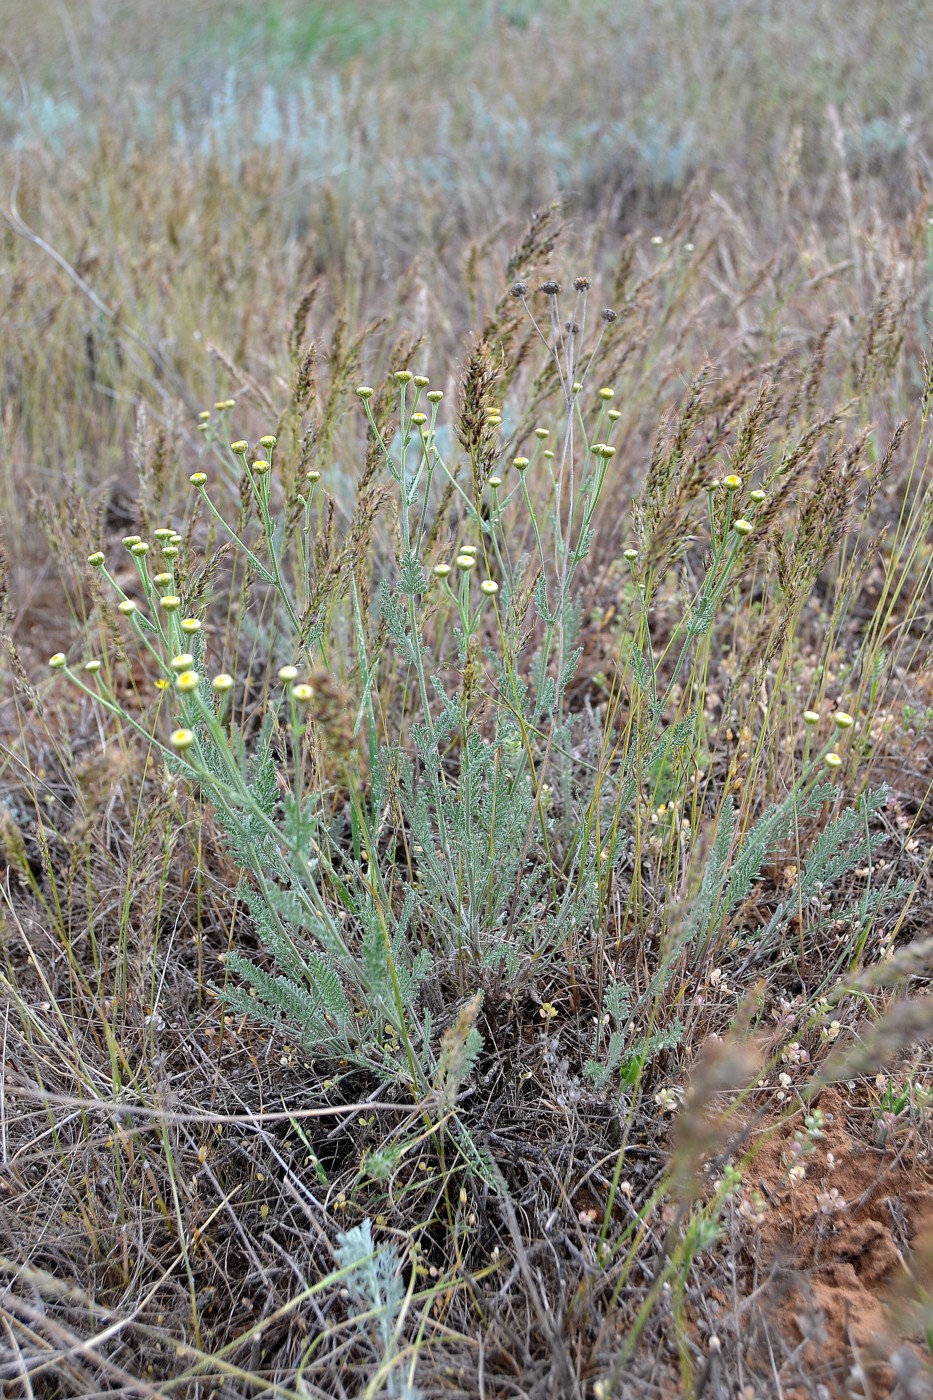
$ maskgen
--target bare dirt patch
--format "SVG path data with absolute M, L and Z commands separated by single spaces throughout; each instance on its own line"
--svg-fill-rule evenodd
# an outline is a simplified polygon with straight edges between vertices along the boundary
M 758 1233 L 755 1267 L 765 1282 L 759 1294 L 767 1348 L 786 1381 L 781 1390 L 787 1400 L 813 1393 L 814 1383 L 831 1396 L 933 1396 L 933 1385 L 920 1330 L 905 1303 L 930 1286 L 933 1251 L 927 1246 L 933 1233 L 933 1175 L 910 1136 L 881 1147 L 870 1144 L 858 1121 L 865 1112 L 840 1090 L 826 1090 L 818 1101 L 824 1123 L 810 1150 L 800 1154 L 795 1142 L 800 1120 L 764 1140 L 756 1156 L 752 1176 L 766 1203 Z M 794 1166 L 805 1168 L 800 1180 L 793 1179 Z M 795 1388 L 796 1379 L 806 1377 L 807 1388 Z

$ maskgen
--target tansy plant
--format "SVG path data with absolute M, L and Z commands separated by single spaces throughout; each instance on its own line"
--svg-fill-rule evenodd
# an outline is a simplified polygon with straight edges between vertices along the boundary
M 357 387 L 355 411 L 365 420 L 368 452 L 343 544 L 320 545 L 328 469 L 299 472 L 270 433 L 257 443 L 205 441 L 221 474 L 191 473 L 192 505 L 240 564 L 267 631 L 274 678 L 258 715 L 244 703 L 233 657 L 227 670 L 210 666 L 217 640 L 209 606 L 195 605 L 189 545 L 195 521 L 122 540 L 136 573 L 136 589 L 123 588 L 100 550 L 87 561 L 111 590 L 162 696 L 158 720 L 128 712 L 97 658 L 74 666 L 60 653 L 50 663 L 107 710 L 137 730 L 210 803 L 243 875 L 236 893 L 249 909 L 270 958 L 263 965 L 232 952 L 223 996 L 234 1009 L 274 1026 L 285 1024 L 306 1050 L 404 1082 L 415 1097 L 464 1077 L 480 1043 L 475 1031 L 460 1036 L 456 1067 L 439 1047 L 436 1019 L 483 988 L 540 974 L 550 989 L 573 983 L 576 967 L 600 941 L 625 866 L 633 919 L 643 921 L 640 824 L 660 774 L 686 771 L 703 737 L 700 711 L 672 712 L 685 680 L 695 673 L 724 600 L 739 578 L 767 496 L 736 472 L 691 485 L 693 497 L 707 502 L 707 560 L 698 589 L 662 648 L 654 637 L 652 603 L 669 540 L 673 476 L 656 469 L 634 514 L 636 539 L 617 562 L 631 601 L 631 627 L 618 638 L 619 667 L 630 712 L 618 738 L 622 686 L 600 716 L 582 715 L 567 700 L 580 655 L 580 573 L 601 523 L 600 508 L 617 454 L 614 390 L 588 382 L 618 318 L 607 308 L 585 354 L 588 282 L 578 278 L 568 332 L 558 308 L 559 284 L 544 283 L 540 315 L 524 282 L 510 289 L 544 348 L 557 414 L 517 444 L 506 435 L 500 367 L 483 341 L 468 358 L 453 438 L 441 418 L 444 394 L 404 367 L 381 388 Z M 680 1022 L 660 1019 L 671 970 L 688 949 L 701 956 L 747 895 L 763 864 L 799 821 L 836 797 L 821 775 L 842 765 L 850 717 L 836 714 L 835 736 L 810 749 L 822 717 L 812 713 L 803 765 L 791 791 L 740 841 L 731 801 L 724 803 L 691 916 L 669 932 L 640 996 L 610 981 L 588 1072 L 598 1085 L 617 1075 L 631 1083 L 658 1049 L 677 1043 Z M 769 951 L 799 906 L 872 848 L 867 822 L 884 795 L 873 794 L 826 828 L 796 888 L 775 913 L 757 946 Z M 855 912 L 862 929 L 892 895 L 871 888 Z M 661 858 L 679 861 L 679 823 L 671 820 Z M 376 590 L 365 565 L 385 521 Z M 333 677 L 336 652 L 353 656 L 347 687 Z M 229 479 L 238 485 L 239 513 L 229 511 Z M 216 574 L 223 550 L 204 571 Z

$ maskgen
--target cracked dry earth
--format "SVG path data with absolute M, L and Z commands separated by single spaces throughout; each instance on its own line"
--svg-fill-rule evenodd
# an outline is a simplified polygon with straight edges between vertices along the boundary
M 770 1374 L 774 1392 L 787 1400 L 897 1396 L 899 1400 L 926 1400 L 933 1395 L 933 1380 L 918 1301 L 927 1298 L 927 1328 L 933 1289 L 933 1175 L 910 1132 L 885 1146 L 871 1146 L 858 1126 L 866 1113 L 843 1089 L 823 1091 L 818 1106 L 824 1115 L 823 1136 L 805 1156 L 794 1158 L 794 1138 L 800 1120 L 763 1140 L 753 1162 L 749 1184 L 760 1191 L 763 1212 L 752 1239 L 754 1302 L 761 1340 L 760 1377 Z M 802 1179 L 792 1184 L 787 1172 L 796 1159 L 806 1166 Z

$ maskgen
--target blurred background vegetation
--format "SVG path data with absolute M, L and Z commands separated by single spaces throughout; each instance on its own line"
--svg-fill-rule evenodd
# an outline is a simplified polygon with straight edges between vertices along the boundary
M 608 300 L 631 234 L 706 238 L 705 264 L 691 295 L 702 334 L 682 333 L 674 374 L 687 379 L 703 358 L 733 359 L 726 345 L 763 337 L 764 354 L 804 338 L 820 325 L 825 303 L 814 291 L 828 276 L 845 317 L 864 312 L 891 264 L 931 263 L 927 240 L 909 222 L 923 213 L 933 121 L 933 13 L 923 1 L 838 0 L 644 0 L 481 0 L 476 4 L 252 2 L 144 5 L 106 0 L 6 0 L 0 68 L 0 283 L 3 489 L 7 499 L 75 472 L 83 483 L 124 475 L 140 399 L 164 421 L 233 393 L 241 403 L 240 431 L 252 432 L 245 399 L 275 396 L 289 374 L 289 333 L 298 301 L 321 278 L 310 334 L 321 337 L 338 310 L 351 331 L 387 315 L 386 342 L 406 328 L 455 365 L 466 332 L 479 326 L 502 291 L 508 253 L 533 209 L 561 200 L 573 249 Z M 14 561 L 22 557 L 22 521 L 7 523 Z

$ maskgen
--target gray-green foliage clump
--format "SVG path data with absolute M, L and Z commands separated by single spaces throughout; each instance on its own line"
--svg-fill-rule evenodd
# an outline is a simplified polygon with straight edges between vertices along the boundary
M 267 958 L 230 952 L 222 995 L 232 1008 L 298 1039 L 306 1053 L 341 1060 L 424 1093 L 436 1084 L 443 1056 L 437 1039 L 464 1000 L 487 988 L 572 979 L 578 966 L 605 958 L 607 924 L 625 904 L 636 926 L 652 918 L 645 881 L 667 883 L 669 908 L 640 994 L 610 975 L 586 1072 L 598 1088 L 614 1077 L 633 1083 L 658 1053 L 678 1045 L 684 1025 L 666 1003 L 677 968 L 704 960 L 728 930 L 752 959 L 779 956 L 779 941 L 796 909 L 806 904 L 813 938 L 832 920 L 849 920 L 858 937 L 903 893 L 900 886 L 869 884 L 850 908 L 826 910 L 828 888 L 871 857 L 884 790 L 872 791 L 822 822 L 793 889 L 754 936 L 732 926 L 769 859 L 838 802 L 838 788 L 819 776 L 843 760 L 828 746 L 806 758 L 790 790 L 740 836 L 732 797 L 723 798 L 702 867 L 698 824 L 683 815 L 706 724 L 702 704 L 691 704 L 718 619 L 755 554 L 756 517 L 769 526 L 769 483 L 781 500 L 789 488 L 787 456 L 751 491 L 778 395 L 766 384 L 751 405 L 735 400 L 729 474 L 709 479 L 709 455 L 723 445 L 722 402 L 714 397 L 716 427 L 699 434 L 713 377 L 704 370 L 690 388 L 679 422 L 663 428 L 632 522 L 638 541 L 617 562 L 627 610 L 615 640 L 617 677 L 598 710 L 571 698 L 582 655 L 583 569 L 601 529 L 600 505 L 616 459 L 614 389 L 589 387 L 611 348 L 619 317 L 607 310 L 591 346 L 561 331 L 558 282 L 543 283 L 545 330 L 530 307 L 528 284 L 516 280 L 510 292 L 548 351 L 528 393 L 530 404 L 557 406 L 553 426 L 522 429 L 531 446 L 517 456 L 502 427 L 509 374 L 482 340 L 468 357 L 454 433 L 441 434 L 442 394 L 405 368 L 380 390 L 356 390 L 366 427 L 365 466 L 343 541 L 325 535 L 322 472 L 278 461 L 276 436 L 263 437 L 257 459 L 241 439 L 230 447 L 242 501 L 237 519 L 222 508 L 204 470 L 191 475 L 197 501 L 226 543 L 202 572 L 197 597 L 231 549 L 273 618 L 278 671 L 259 716 L 232 708 L 232 676 L 207 677 L 201 617 L 181 617 L 181 534 L 155 531 L 159 573 L 139 536 L 127 537 L 146 605 L 137 609 L 95 553 L 91 562 L 121 595 L 120 608 L 165 675 L 177 726 L 163 751 L 212 803 L 231 855 L 242 872 L 236 894 L 253 921 Z M 705 559 L 696 586 L 660 645 L 652 608 L 664 574 L 683 558 L 686 523 L 705 501 Z M 115 714 L 121 707 L 97 673 L 82 685 Z M 574 324 L 585 322 L 588 279 L 575 280 Z M 365 571 L 367 549 L 380 553 L 378 586 Z M 345 650 L 344 680 L 334 678 L 334 652 Z

